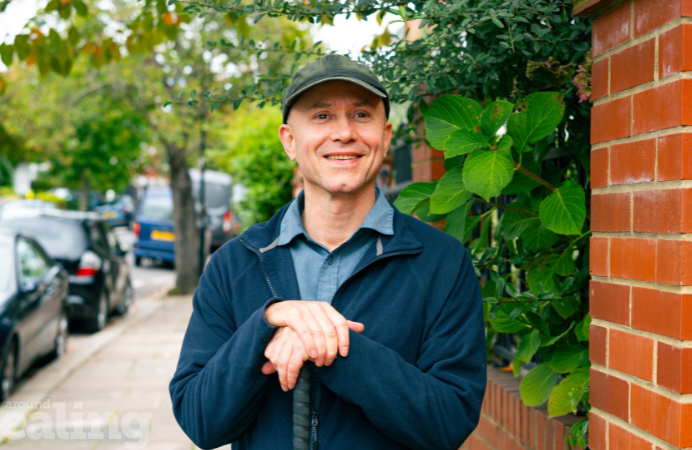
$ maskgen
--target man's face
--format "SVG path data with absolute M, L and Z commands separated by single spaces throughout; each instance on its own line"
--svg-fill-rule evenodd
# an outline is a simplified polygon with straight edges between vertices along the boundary
M 366 186 L 372 185 L 379 172 L 390 144 L 393 125 L 386 120 L 383 99 L 356 84 L 345 81 L 330 81 L 315 86 L 300 96 L 292 107 L 286 123 L 279 128 L 279 135 L 288 156 L 297 161 L 303 175 L 306 189 L 317 188 L 334 195 L 354 193 Z

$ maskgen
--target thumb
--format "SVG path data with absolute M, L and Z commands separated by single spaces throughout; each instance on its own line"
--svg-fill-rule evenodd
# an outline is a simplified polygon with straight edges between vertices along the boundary
M 349 319 L 348 324 L 348 328 L 358 333 L 360 333 L 365 330 L 364 329 L 364 324 L 358 322 L 350 321 Z

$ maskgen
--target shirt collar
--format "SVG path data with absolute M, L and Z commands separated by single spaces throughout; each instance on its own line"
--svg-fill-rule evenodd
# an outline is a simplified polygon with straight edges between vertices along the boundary
M 385 235 L 393 235 L 393 220 L 394 212 L 391 205 L 382 194 L 380 188 L 376 186 L 376 201 L 361 225 L 356 231 L 365 228 L 371 229 Z M 302 234 L 308 237 L 301 218 L 301 213 L 304 208 L 304 192 L 301 190 L 297 197 L 291 202 L 281 222 L 278 245 L 284 245 L 289 243 L 298 235 Z

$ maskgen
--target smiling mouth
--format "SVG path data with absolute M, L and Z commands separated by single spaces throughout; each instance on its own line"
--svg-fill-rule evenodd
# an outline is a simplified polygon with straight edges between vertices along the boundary
M 363 155 L 329 155 L 325 158 L 332 160 L 343 160 L 356 159 L 361 157 Z

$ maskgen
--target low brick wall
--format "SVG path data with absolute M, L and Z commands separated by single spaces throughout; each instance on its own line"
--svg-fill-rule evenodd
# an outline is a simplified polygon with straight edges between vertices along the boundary
M 461 448 L 468 450 L 565 450 L 569 448 L 565 440 L 571 425 L 583 418 L 571 415 L 552 418 L 548 417 L 547 407 L 527 407 L 521 400 L 519 392 L 520 379 L 515 379 L 511 373 L 503 372 L 498 369 L 488 367 L 488 381 L 480 421 L 478 427 Z

